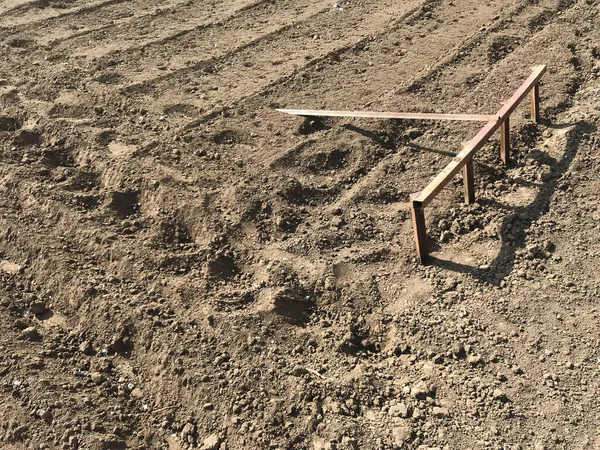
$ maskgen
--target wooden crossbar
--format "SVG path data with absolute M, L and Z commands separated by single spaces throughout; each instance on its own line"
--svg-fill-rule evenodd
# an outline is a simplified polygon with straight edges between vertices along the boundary
M 463 170 L 465 201 L 472 204 L 475 200 L 474 167 L 473 159 L 476 152 L 481 149 L 490 138 L 497 130 L 501 128 L 501 148 L 500 155 L 503 162 L 508 165 L 510 154 L 510 115 L 529 93 L 531 100 L 531 120 L 537 123 L 539 119 L 539 83 L 546 71 L 546 65 L 539 65 L 534 67 L 532 73 L 495 115 L 416 113 L 392 112 L 357 111 L 308 110 L 290 109 L 277 109 L 277 111 L 288 114 L 307 117 L 343 117 L 389 119 L 436 120 L 465 121 L 480 121 L 487 122 L 474 138 L 469 141 L 463 143 L 463 148 L 441 172 L 420 192 L 411 195 L 411 208 L 417 253 L 421 262 L 425 261 L 429 252 L 427 238 L 424 209 L 461 169 Z
M 467 144 L 463 148 L 449 164 L 430 182 L 428 186 L 419 193 L 413 200 L 424 206 L 431 202 L 436 195 L 440 192 L 473 156 L 487 141 L 509 116 L 512 112 L 529 92 L 540 80 L 546 70 L 546 66 L 536 66 L 533 73 L 504 105 L 497 114 L 495 120 L 490 120 L 478 134 Z
M 501 123 L 498 119 L 487 123 L 485 127 L 477 134 L 473 140 L 463 147 L 463 148 L 453 159 L 418 195 L 413 198 L 413 202 L 417 202 L 423 207 L 430 203 L 433 199 L 451 180 L 463 167 L 469 159 L 472 159 L 474 153 L 480 149 L 499 127 Z
M 428 246 L 424 213 L 424 209 L 461 169 L 463 169 L 465 189 L 465 201 L 471 204 L 474 200 L 473 163 L 473 158 L 476 152 L 481 149 L 493 134 L 500 128 L 501 132 L 501 158 L 506 165 L 509 159 L 510 151 L 509 129 L 510 115 L 527 95 L 531 93 L 531 119 L 536 123 L 539 118 L 539 83 L 546 71 L 546 65 L 541 65 L 533 68 L 533 72 L 496 114 L 479 132 L 471 141 L 464 143 L 463 148 L 453 159 L 421 192 L 411 195 L 411 207 L 415 237 L 416 249 L 420 260 L 424 262 L 428 255 Z
M 427 113 L 382 112 L 360 111 L 342 111 L 320 110 L 277 109 L 278 112 L 299 116 L 308 117 L 340 117 L 363 118 L 388 119 L 440 120 L 455 121 L 481 121 L 486 122 L 495 119 L 495 116 L 485 115 L 463 114 L 449 114 Z

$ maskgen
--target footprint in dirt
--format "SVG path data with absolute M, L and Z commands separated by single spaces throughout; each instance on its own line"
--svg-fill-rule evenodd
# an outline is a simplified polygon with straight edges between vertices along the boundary
M 182 118 L 190 118 L 198 116 L 200 112 L 198 108 L 192 105 L 188 104 L 176 104 L 168 106 L 164 109 L 164 114 L 171 117 Z
M 128 190 L 120 192 L 112 192 L 111 199 L 109 206 L 112 210 L 116 212 L 120 217 L 125 218 L 135 215 L 139 212 L 140 208 L 139 197 L 139 192 L 134 190 Z
M 96 81 L 102 84 L 119 84 L 119 82 L 124 78 L 121 74 L 113 72 L 110 72 L 102 74 L 96 78 Z
M 0 116 L 0 132 L 13 132 L 19 130 L 22 126 L 22 122 L 18 119 L 8 116 Z
M 24 38 L 13 38 L 7 42 L 7 45 L 12 48 L 20 49 L 24 49 L 30 47 L 34 42 L 33 40 Z
M 213 135 L 211 139 L 216 144 L 221 146 L 228 145 L 243 144 L 247 142 L 248 140 L 247 136 L 243 133 L 233 130 L 223 130 Z
M 499 36 L 494 38 L 494 39 L 488 48 L 488 59 L 490 63 L 494 64 L 498 62 L 503 59 L 517 48 L 518 48 L 521 42 L 520 38 L 513 36 Z
M 300 126 L 298 130 L 299 134 L 304 135 L 309 135 L 313 133 L 330 129 L 331 127 L 330 123 L 325 119 L 318 117 L 306 117 L 304 122 Z

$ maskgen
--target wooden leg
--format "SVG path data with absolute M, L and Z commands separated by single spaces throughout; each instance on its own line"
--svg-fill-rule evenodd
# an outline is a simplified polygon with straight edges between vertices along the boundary
M 428 248 L 426 226 L 425 222 L 424 209 L 421 203 L 416 201 L 411 200 L 411 209 L 417 254 L 422 264 L 425 262 L 428 256 Z
M 540 103 L 539 94 L 539 85 L 536 84 L 532 89 L 530 92 L 531 100 L 531 119 L 532 121 L 537 123 L 539 120 L 539 101 Z
M 464 189 L 465 203 L 469 204 L 473 204 L 475 201 L 474 171 L 474 165 L 472 157 L 466 164 L 463 168 L 463 175 Z
M 509 117 L 506 117 L 500 128 L 501 130 L 500 144 L 501 148 L 500 153 L 501 159 L 506 166 L 509 162 L 510 156 L 510 128 Z

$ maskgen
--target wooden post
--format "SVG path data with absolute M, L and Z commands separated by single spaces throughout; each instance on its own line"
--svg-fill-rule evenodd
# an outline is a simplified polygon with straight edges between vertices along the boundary
M 469 204 L 473 204 L 475 201 L 474 171 L 474 165 L 472 157 L 465 165 L 463 168 L 464 195 L 465 199 L 465 203 Z
M 531 120 L 536 123 L 539 121 L 539 101 L 540 103 L 539 94 L 539 85 L 536 83 L 530 92 L 531 102 Z
M 500 142 L 501 149 L 500 150 L 500 155 L 502 162 L 507 166 L 510 158 L 510 116 L 506 116 L 501 125 L 500 129 L 501 133 Z
M 416 201 L 411 198 L 411 209 L 416 247 L 417 253 L 421 263 L 425 262 L 428 256 L 428 247 L 427 236 L 424 212 L 424 208 L 421 202 Z

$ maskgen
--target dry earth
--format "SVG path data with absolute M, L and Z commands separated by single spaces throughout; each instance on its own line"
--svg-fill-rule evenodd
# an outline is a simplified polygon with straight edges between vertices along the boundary
M 0 5 L 0 441 L 1 449 L 391 449 L 600 449 L 600 157 L 600 7 L 597 0 L 348 0 L 333 4 L 331 0 L 4 0 Z M 481 125 L 349 120 L 305 121 L 275 112 L 276 107 L 494 113 L 537 64 L 550 67 L 541 87 L 543 124 L 530 124 L 525 104 L 512 116 L 514 157 L 507 169 L 499 162 L 497 138 L 478 154 L 475 168 L 478 203 L 463 206 L 460 176 L 426 210 L 434 258 L 424 267 L 416 261 L 407 199 L 443 167 Z

